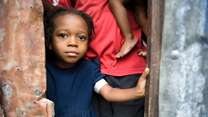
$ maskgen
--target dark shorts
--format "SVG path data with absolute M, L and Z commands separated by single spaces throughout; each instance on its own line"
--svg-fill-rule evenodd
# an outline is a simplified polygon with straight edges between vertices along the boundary
M 144 98 L 141 99 L 124 102 L 109 102 L 107 101 L 99 95 L 97 95 L 95 94 L 94 98 L 94 102 L 95 108 L 97 115 L 97 117 L 144 117 Z M 117 88 L 121 88 L 125 89 L 126 88 L 130 88 L 135 87 L 139 78 L 141 74 L 137 74 L 135 75 L 131 75 L 119 77 L 110 76 L 106 76 L 106 81 L 113 87 Z

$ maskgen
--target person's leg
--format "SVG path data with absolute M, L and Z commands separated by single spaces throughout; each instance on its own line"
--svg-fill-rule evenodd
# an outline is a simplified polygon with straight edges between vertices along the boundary
M 144 117 L 144 98 L 136 100 L 135 100 L 124 102 L 116 103 L 112 103 L 112 109 L 113 117 Z M 112 77 L 108 78 L 108 82 L 111 82 L 111 86 L 125 89 L 126 88 L 131 88 L 136 86 L 138 79 L 140 75 L 127 75 L 129 76 L 117 77 Z
M 113 106 L 113 117 L 144 117 L 144 99 L 139 99 L 141 100 L 130 101 L 123 103 L 114 103 Z

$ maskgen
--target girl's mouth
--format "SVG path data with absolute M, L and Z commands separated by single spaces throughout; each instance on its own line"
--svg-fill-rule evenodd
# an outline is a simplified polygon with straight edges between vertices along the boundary
M 65 52 L 66 56 L 72 57 L 76 57 L 80 54 L 78 52 L 72 51 L 69 51 Z

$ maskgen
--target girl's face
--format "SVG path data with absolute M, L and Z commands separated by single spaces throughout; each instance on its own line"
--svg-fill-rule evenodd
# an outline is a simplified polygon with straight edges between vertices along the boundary
M 72 14 L 64 14 L 66 15 L 61 15 L 56 17 L 54 20 L 54 29 L 52 37 L 53 37 L 52 42 L 52 43 L 49 48 L 53 50 L 57 56 L 57 65 L 62 68 L 67 68 L 73 66 L 76 62 L 82 58 L 87 50 L 89 38 L 88 35 L 88 28 L 86 22 L 80 16 Z

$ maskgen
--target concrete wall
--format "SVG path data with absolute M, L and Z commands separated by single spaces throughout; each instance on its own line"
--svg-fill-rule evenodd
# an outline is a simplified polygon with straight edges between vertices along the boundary
M 45 75 L 44 38 L 43 31 L 43 21 L 42 19 L 43 9 L 41 0 L 0 0 L 0 19 L 1 17 L 0 26 L 0 117 L 51 117 L 51 111 L 52 103 L 49 101 L 43 98 L 45 91 L 46 86 Z
M 159 117 L 208 117 L 208 58 L 208 0 L 165 0 L 164 26 L 163 29 L 161 65 L 160 71 L 159 106 Z

